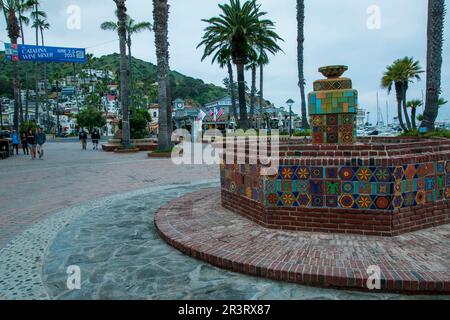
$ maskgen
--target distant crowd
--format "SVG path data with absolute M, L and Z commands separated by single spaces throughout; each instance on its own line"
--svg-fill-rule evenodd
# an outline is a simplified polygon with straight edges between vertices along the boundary
M 31 156 L 31 160 L 39 159 L 43 161 L 45 152 L 44 147 L 47 142 L 47 137 L 43 128 L 39 127 L 36 130 L 30 129 L 26 132 L 20 133 L 12 129 L 6 132 L 0 132 L 0 152 L 8 155 L 15 155 L 19 156 L 19 151 L 21 148 L 24 156 Z M 101 140 L 101 134 L 98 129 L 94 129 L 91 134 L 92 146 L 93 144 L 93 150 L 99 150 L 99 144 Z M 83 150 L 87 150 L 88 140 L 89 139 L 88 132 L 82 129 L 79 134 L 79 140 Z

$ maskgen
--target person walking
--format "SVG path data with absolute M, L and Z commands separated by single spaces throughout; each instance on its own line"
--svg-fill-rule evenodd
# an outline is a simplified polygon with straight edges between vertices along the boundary
M 46 142 L 46 134 L 44 133 L 42 128 L 38 128 L 38 133 L 36 137 L 37 148 L 37 152 L 39 155 L 39 159 L 42 160 L 44 156 L 44 145 Z
M 15 149 L 16 155 L 19 155 L 19 147 L 20 141 L 19 134 L 15 131 L 14 130 L 11 136 L 13 147 L 13 153 Z
M 81 141 L 82 146 L 82 150 L 87 150 L 87 144 L 88 136 L 86 132 L 85 132 L 83 128 L 80 132 L 79 136 L 79 140 Z
M 30 150 L 29 150 L 27 138 L 27 134 L 24 132 L 23 134 L 22 132 L 21 139 L 21 143 L 24 155 L 29 155 Z
M 101 140 L 101 136 L 99 130 L 97 129 L 95 129 L 92 134 L 91 136 L 93 145 L 93 150 L 98 150 L 99 142 Z
M 33 131 L 32 129 L 29 129 L 27 136 L 27 143 L 29 148 L 30 148 L 32 160 L 35 160 L 36 158 L 36 139 L 36 135 Z

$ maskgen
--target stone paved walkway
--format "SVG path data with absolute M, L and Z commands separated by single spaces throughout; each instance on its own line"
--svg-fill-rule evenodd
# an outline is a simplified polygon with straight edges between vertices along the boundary
M 169 203 L 160 210 L 156 217 L 156 224 L 159 231 L 170 244 L 187 254 L 226 269 L 274 279 L 318 286 L 338 287 L 367 290 L 368 269 L 371 265 L 381 268 L 381 289 L 386 291 L 450 293 L 450 225 L 435 228 L 391 238 L 333 234 L 324 234 L 301 232 L 288 232 L 266 229 L 232 212 L 222 208 L 220 202 L 220 188 L 193 193 Z
M 46 147 L 46 156 L 44 161 L 31 161 L 28 156 L 20 156 L 0 161 L 0 248 L 4 247 L 6 243 L 31 226 L 59 211 L 87 202 L 107 196 L 148 187 L 174 184 L 213 179 L 218 179 L 219 171 L 215 166 L 176 166 L 169 160 L 146 159 L 146 153 L 119 155 L 89 150 L 82 153 L 80 144 L 74 143 L 48 143 Z
M 218 185 L 218 168 L 203 166 L 188 166 L 176 167 L 166 160 L 147 160 L 144 154 L 125 155 L 121 156 L 90 151 L 82 153 L 76 143 L 47 145 L 47 160 L 33 162 L 24 156 L 0 162 L 0 299 L 412 299 L 449 298 L 441 296 L 435 297 L 407 296 L 379 293 L 365 293 L 307 287 L 249 276 L 222 270 L 184 255 L 167 244 L 157 234 L 154 224 L 154 214 L 163 204 L 187 193 L 206 188 L 202 193 L 206 194 Z M 82 290 L 70 291 L 66 289 L 67 267 L 73 264 L 81 266 Z
M 248 276 L 223 270 L 184 255 L 164 242 L 157 233 L 154 223 L 154 213 L 160 208 L 161 203 L 173 200 L 187 192 L 199 190 L 205 194 L 218 185 L 215 181 L 174 186 L 154 187 L 134 191 L 97 200 L 90 203 L 64 210 L 42 221 L 19 236 L 0 252 L 0 299 L 60 299 L 64 300 L 79 299 L 219 299 L 223 300 L 308 299 L 320 300 L 325 299 L 448 299 L 448 297 L 408 296 L 380 293 L 366 293 L 308 287 Z M 66 272 L 69 265 L 78 265 L 81 270 L 81 290 L 69 291 L 66 287 L 67 276 Z

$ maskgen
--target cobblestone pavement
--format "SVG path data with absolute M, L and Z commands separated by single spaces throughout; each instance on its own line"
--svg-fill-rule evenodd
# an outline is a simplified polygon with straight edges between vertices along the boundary
M 54 213 L 73 206 L 96 199 L 111 195 L 152 186 L 157 186 L 191 182 L 197 180 L 218 179 L 219 171 L 215 166 L 174 166 L 171 161 L 166 159 L 162 160 L 147 159 L 145 153 L 122 155 L 113 154 L 90 150 L 82 153 L 80 144 L 74 143 L 65 143 L 61 144 L 49 143 L 46 147 L 45 160 L 30 161 L 30 157 L 21 155 L 16 157 L 0 161 L 0 248 L 4 247 L 6 243 L 31 226 Z
M 63 211 L 43 221 L 25 232 L 0 251 L 0 299 L 59 299 L 63 300 L 80 299 L 220 299 L 224 300 L 305 299 L 321 300 L 326 299 L 429 299 L 434 298 L 427 296 L 419 297 L 388 294 L 366 293 L 308 287 L 253 277 L 222 270 L 184 255 L 166 244 L 157 234 L 154 224 L 154 214 L 160 207 L 162 203 L 173 200 L 187 192 L 199 190 L 209 190 L 217 186 L 216 181 L 203 183 L 166 187 L 155 187 L 110 197 Z M 81 290 L 68 291 L 67 286 L 67 268 L 72 265 L 80 266 L 81 273 Z M 447 297 L 436 297 L 443 300 Z
M 218 170 L 213 167 L 175 167 L 166 160 L 147 160 L 144 153 L 120 156 L 91 151 L 80 153 L 78 145 L 68 143 L 63 145 L 47 145 L 47 160 L 33 162 L 22 157 L 0 162 L 0 178 L 2 182 L 0 192 L 0 299 L 404 299 L 429 298 L 332 290 L 307 287 L 248 276 L 218 269 L 184 255 L 168 245 L 157 235 L 154 223 L 154 214 L 165 203 L 187 193 L 201 189 L 210 190 L 218 185 Z M 67 291 L 67 268 L 70 264 L 81 267 L 81 290 Z

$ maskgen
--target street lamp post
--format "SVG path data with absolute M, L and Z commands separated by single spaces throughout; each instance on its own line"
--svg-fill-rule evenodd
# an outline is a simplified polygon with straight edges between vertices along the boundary
M 292 107 L 295 102 L 291 99 L 290 99 L 286 102 L 289 107 L 289 133 L 292 138 L 293 133 L 292 130 Z

